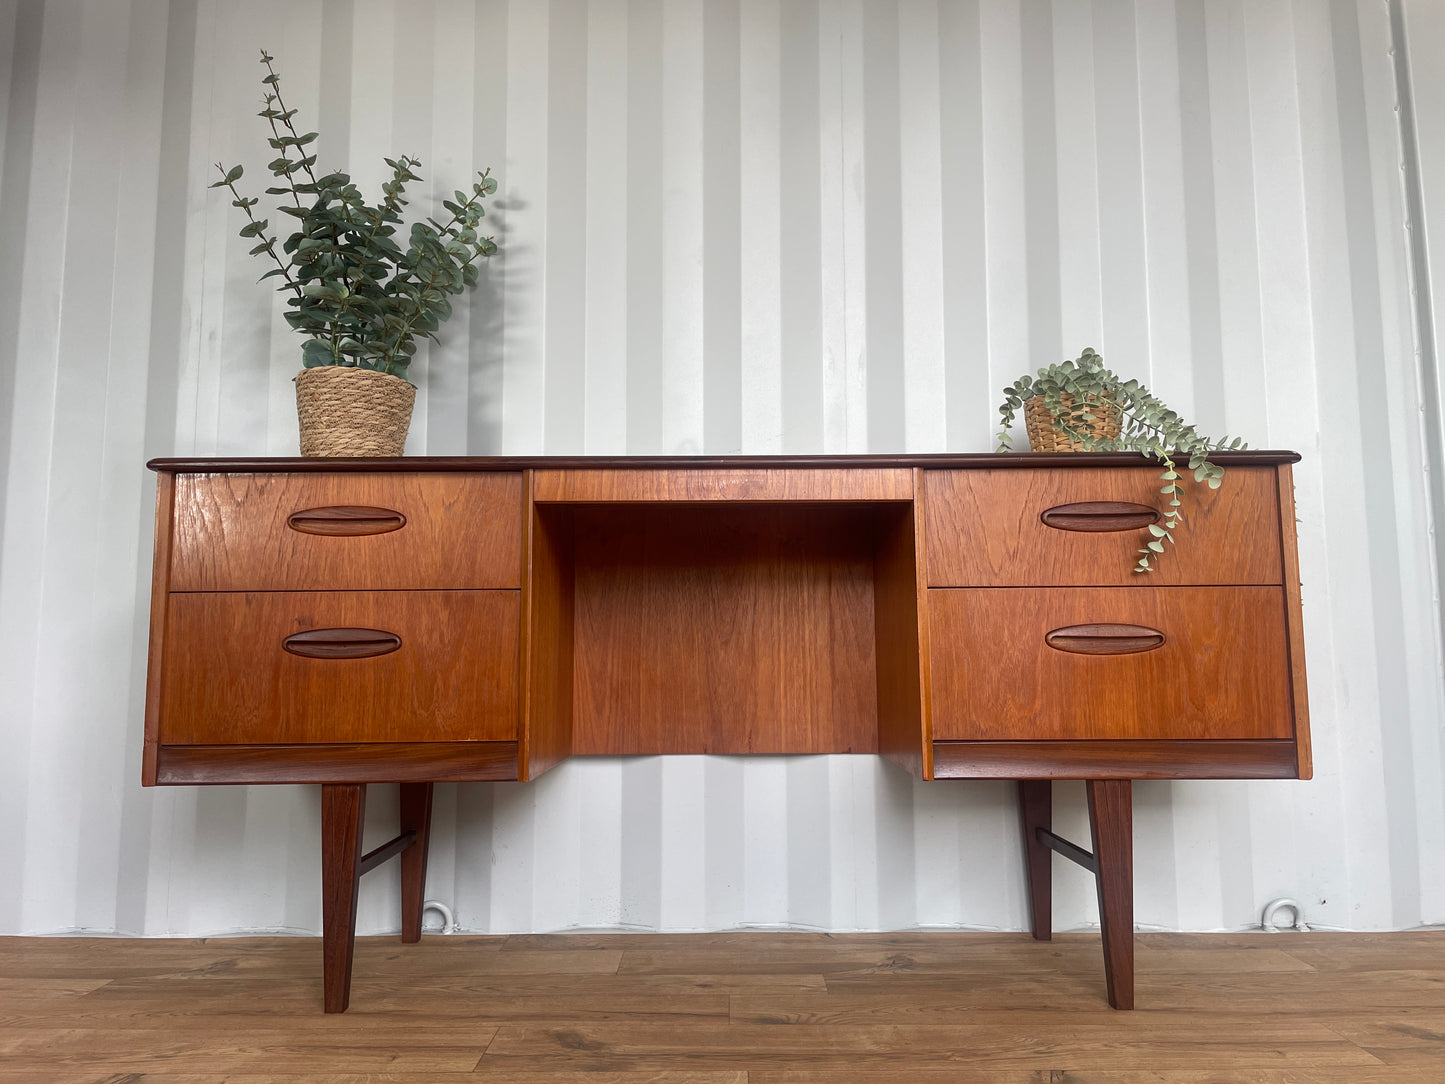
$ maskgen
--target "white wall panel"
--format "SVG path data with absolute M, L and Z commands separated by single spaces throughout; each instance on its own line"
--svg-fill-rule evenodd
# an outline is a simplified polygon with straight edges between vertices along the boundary
M 1313 924 L 1371 929 L 1445 922 L 1445 774 L 1437 544 L 1430 503 L 1445 491 L 1435 327 L 1445 306 L 1445 123 L 1434 109 L 1396 111 L 1400 86 L 1423 104 L 1445 96 L 1445 16 L 1427 0 L 1215 0 L 1055 2 L 1044 0 L 264 0 L 0 0 L 0 696 L 0 868 L 0 932 L 205 933 L 319 927 L 319 795 L 303 788 L 139 788 L 152 488 L 146 456 L 292 453 L 295 342 L 213 179 L 215 161 L 244 163 L 248 191 L 266 187 L 256 49 L 269 48 L 326 168 L 346 168 L 373 193 L 390 154 L 420 157 L 419 212 L 489 165 L 501 184 L 487 219 L 503 248 L 413 372 L 420 388 L 409 451 L 434 454 L 980 451 L 991 448 L 997 390 L 1019 373 L 1094 345 L 1208 430 L 1302 451 L 1297 495 L 1317 778 L 1312 782 L 1137 784 L 1137 919 L 1147 928 L 1246 928 L 1271 897 L 1297 896 Z M 429 886 L 471 930 L 1022 927 L 1025 908 L 1012 788 L 997 782 L 917 784 L 874 757 L 572 760 L 533 784 L 439 786 Z M 1095 921 L 1091 882 L 1060 863 L 1055 918 L 1062 929 Z M 396 928 L 395 870 L 363 882 L 360 928 Z M 1081 787 L 1057 786 L 1058 820 L 1077 836 L 1086 833 Z M 367 835 L 388 836 L 396 798 L 378 788 Z

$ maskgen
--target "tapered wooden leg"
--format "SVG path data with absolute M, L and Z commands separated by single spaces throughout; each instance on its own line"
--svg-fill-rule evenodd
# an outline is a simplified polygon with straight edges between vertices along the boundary
M 322 784 L 323 944 L 324 1008 L 327 1013 L 343 1012 L 348 1008 L 354 945 L 356 910 L 361 869 L 361 851 L 366 784 Z
M 433 783 L 401 783 L 400 788 L 400 830 L 402 834 L 412 831 L 416 833 L 414 842 L 401 853 L 402 939 L 403 943 L 414 943 L 420 940 L 421 935 L 433 790 Z
M 1030 905 L 1031 927 L 1035 940 L 1051 941 L 1051 883 L 1052 851 L 1048 844 L 1039 840 L 1036 829 L 1042 828 L 1046 831 L 1051 830 L 1052 783 L 1048 780 L 1019 780 L 1018 786 L 1026 868 Z
M 1109 1003 L 1116 1009 L 1132 1009 L 1134 1005 L 1134 941 L 1132 863 L 1132 821 L 1131 780 L 1091 780 L 1086 783 L 1094 850 L 1097 866 L 1096 875 L 1106 979 Z

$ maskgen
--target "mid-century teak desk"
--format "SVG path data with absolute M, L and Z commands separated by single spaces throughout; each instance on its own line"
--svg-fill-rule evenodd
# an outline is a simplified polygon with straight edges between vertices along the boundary
M 1223 488 L 1190 487 L 1184 526 L 1152 575 L 1132 572 L 1133 556 L 1162 510 L 1157 464 L 1121 454 L 668 458 L 161 459 L 150 463 L 159 480 L 143 781 L 146 785 L 316 783 L 323 787 L 324 1008 L 342 1012 L 348 1003 L 358 877 L 381 861 L 401 853 L 404 942 L 419 939 L 433 782 L 533 779 L 571 755 L 880 754 L 920 779 L 1018 779 L 1034 936 L 1050 937 L 1050 853 L 1054 849 L 1096 873 L 1109 1001 L 1119 1009 L 1133 1006 L 1131 779 L 1308 778 L 1310 763 L 1291 470 L 1294 452 L 1221 453 Z M 1050 832 L 1052 779 L 1086 779 L 1093 840 L 1090 852 Z M 366 786 L 401 783 L 401 835 L 367 856 L 360 852 Z

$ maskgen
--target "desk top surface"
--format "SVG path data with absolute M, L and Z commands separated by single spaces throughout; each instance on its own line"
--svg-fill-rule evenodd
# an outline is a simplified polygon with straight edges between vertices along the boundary
M 155 458 L 146 465 L 154 471 L 185 473 L 339 472 L 405 471 L 416 472 L 464 472 L 536 470 L 678 470 L 918 468 L 931 469 L 1072 468 L 1141 465 L 1155 461 L 1134 453 L 1055 453 L 1010 452 L 859 455 L 600 456 L 426 456 L 378 458 L 260 457 Z M 1223 467 L 1298 463 L 1300 454 L 1285 450 L 1218 451 L 1209 458 Z

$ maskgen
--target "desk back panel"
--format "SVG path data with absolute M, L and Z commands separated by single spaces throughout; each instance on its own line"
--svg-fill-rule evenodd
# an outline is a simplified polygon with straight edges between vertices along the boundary
M 873 753 L 878 750 L 873 577 L 881 515 L 895 520 L 908 505 L 720 505 L 576 506 L 575 531 L 574 754 L 749 753 Z

